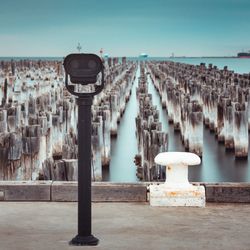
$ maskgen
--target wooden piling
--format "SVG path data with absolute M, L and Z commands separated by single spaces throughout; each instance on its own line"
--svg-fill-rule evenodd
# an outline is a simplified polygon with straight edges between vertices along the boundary
M 236 103 L 234 107 L 235 111 L 234 112 L 234 137 L 235 157 L 238 158 L 247 158 L 248 156 L 249 139 L 248 138 L 248 122 L 246 109 L 246 105 L 245 103 L 241 104 L 240 103 Z

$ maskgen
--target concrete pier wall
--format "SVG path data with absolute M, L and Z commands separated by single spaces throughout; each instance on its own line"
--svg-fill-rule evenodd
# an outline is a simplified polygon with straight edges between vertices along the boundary
M 0 201 L 52 201 L 56 202 L 63 201 L 77 201 L 77 182 L 44 181 L 0 181 Z M 95 202 L 148 202 L 148 185 L 154 182 L 129 183 L 92 182 L 92 200 Z M 209 202 L 242 203 L 250 203 L 250 183 L 192 183 L 198 185 L 204 185 L 206 193 L 206 201 Z

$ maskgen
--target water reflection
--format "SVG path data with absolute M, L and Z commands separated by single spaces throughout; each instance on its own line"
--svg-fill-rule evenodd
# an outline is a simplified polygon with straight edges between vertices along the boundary
M 109 169 L 103 168 L 103 181 L 122 182 L 134 182 L 138 181 L 136 175 L 136 168 L 134 164 L 134 157 L 137 153 L 137 142 L 135 132 L 136 131 L 135 118 L 137 114 L 136 88 L 138 84 L 138 78 L 140 75 L 140 71 L 138 67 L 135 81 L 132 88 L 132 93 L 124 114 L 120 122 L 118 129 L 118 133 L 117 138 L 112 138 L 111 143 L 111 160 L 110 164 Z

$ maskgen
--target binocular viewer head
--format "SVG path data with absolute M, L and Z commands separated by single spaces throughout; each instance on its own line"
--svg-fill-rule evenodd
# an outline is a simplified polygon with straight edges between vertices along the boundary
M 65 73 L 69 75 L 71 83 L 85 85 L 91 83 L 96 83 L 97 81 L 97 75 L 101 72 L 103 68 L 103 64 L 101 58 L 94 54 L 69 54 L 64 60 L 63 66 L 64 64 Z

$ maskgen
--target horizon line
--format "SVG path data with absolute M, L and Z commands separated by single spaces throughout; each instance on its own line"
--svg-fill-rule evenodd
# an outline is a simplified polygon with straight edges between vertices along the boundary
M 161 58 L 239 58 L 236 56 L 215 56 L 217 55 L 211 56 L 177 56 L 173 56 L 175 57 L 169 56 L 162 56 L 152 55 L 148 55 L 148 56 L 144 58 L 155 58 L 153 57 Z M 62 56 L 28 56 L 4 56 L 0 55 L 0 58 L 62 58 L 67 56 L 69 54 Z M 140 58 L 140 55 L 136 56 L 132 56 L 130 55 L 128 56 L 124 55 L 122 56 L 108 56 L 108 58 L 112 58 L 119 57 L 117 58 L 123 57 L 125 57 L 130 58 L 128 57 L 135 58 Z M 105 56 L 104 57 L 105 59 Z

